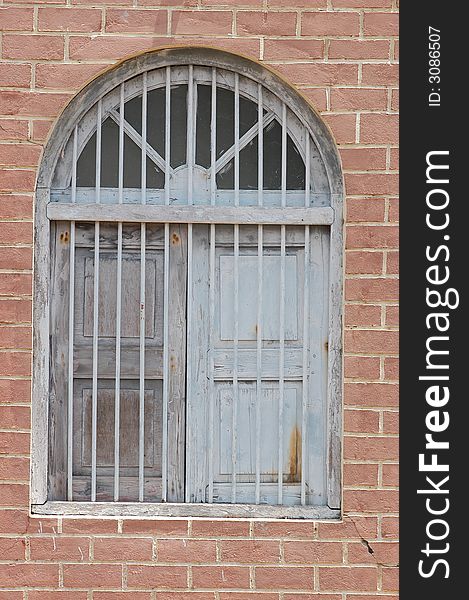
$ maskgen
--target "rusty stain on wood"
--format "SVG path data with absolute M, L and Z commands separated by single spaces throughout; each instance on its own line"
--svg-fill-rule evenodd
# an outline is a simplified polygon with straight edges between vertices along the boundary
M 178 234 L 177 233 L 173 233 L 172 236 L 172 244 L 174 245 L 178 245 L 180 242 L 180 238 Z
M 60 233 L 60 242 L 63 243 L 68 243 L 69 239 L 69 232 L 67 231 Z
M 297 425 L 295 425 L 290 435 L 289 454 L 289 472 L 287 478 L 287 483 L 292 483 L 300 481 L 301 477 L 301 433 Z

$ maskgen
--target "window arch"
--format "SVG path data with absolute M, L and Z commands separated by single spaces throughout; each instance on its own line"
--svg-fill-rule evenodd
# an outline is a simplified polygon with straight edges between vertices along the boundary
M 301 517 L 334 516 L 340 507 L 341 438 L 342 178 L 336 148 L 326 127 L 303 98 L 272 72 L 245 58 L 206 48 L 174 48 L 146 54 L 126 61 L 88 85 L 64 110 L 46 147 L 37 183 L 35 255 L 32 498 L 35 511 L 107 511 L 174 515 L 207 514 Z

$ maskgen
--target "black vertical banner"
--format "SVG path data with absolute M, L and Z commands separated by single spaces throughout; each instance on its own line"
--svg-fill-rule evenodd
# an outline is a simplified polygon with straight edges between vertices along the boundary
M 400 187 L 401 261 L 401 532 L 400 582 L 402 599 L 446 600 L 464 592 L 464 582 L 469 571 L 467 545 L 469 510 L 469 423 L 467 419 L 469 363 L 469 318 L 467 298 L 469 271 L 469 244 L 468 191 L 463 184 L 469 170 L 469 152 L 467 148 L 469 109 L 467 100 L 468 74 L 466 42 L 469 37 L 466 22 L 456 10 L 460 4 L 427 0 L 423 2 L 402 2 L 401 7 L 401 69 L 400 74 L 401 122 L 401 182 Z

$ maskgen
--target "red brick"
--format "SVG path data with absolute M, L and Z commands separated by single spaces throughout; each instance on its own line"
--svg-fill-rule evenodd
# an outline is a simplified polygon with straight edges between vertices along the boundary
M 9 590 L 11 591 L 1 592 L 0 590 L 0 600 L 23 600 L 23 593 L 22 591 L 18 592 L 16 592 Z
M 166 521 L 162 520 L 149 520 L 129 519 L 124 521 L 123 526 L 123 532 L 126 534 L 130 533 L 141 534 L 146 534 L 162 536 L 187 536 L 188 525 L 187 520 L 170 520 Z
M 386 301 L 394 301 L 398 300 L 399 290 L 399 283 L 397 279 L 388 279 L 374 278 L 372 279 L 359 279 L 346 281 L 345 290 L 345 299 L 351 301 L 363 301 L 367 302 Z
M 196 566 L 192 568 L 193 584 L 194 588 L 201 588 L 221 590 L 222 589 L 249 589 L 250 585 L 249 571 L 249 567 L 225 566 Z
M 142 6 L 160 6 L 164 7 L 171 6 L 185 6 L 183 7 L 197 6 L 199 0 L 139 0 L 138 4 Z
M 3 376 L 7 375 L 18 376 L 31 376 L 31 353 L 6 351 L 0 351 L 0 375 Z
M 348 460 L 397 460 L 399 455 L 398 438 L 380 437 L 356 437 L 346 436 L 344 442 L 344 457 Z
M 29 517 L 24 533 L 31 534 L 45 534 L 49 533 L 52 534 L 57 535 L 58 527 L 58 519 L 44 517 L 37 515 Z
M 304 95 L 317 111 L 325 111 L 327 108 L 327 103 L 326 90 L 319 88 L 304 88 L 299 91 Z
M 27 139 L 28 135 L 28 122 L 14 119 L 0 119 L 0 140 L 22 140 Z
M 377 487 L 378 483 L 378 466 L 379 465 L 346 463 L 344 464 L 343 479 L 345 487 L 370 486 Z
M 177 540 L 163 539 L 158 542 L 158 562 L 181 563 L 207 563 L 216 561 L 216 542 L 213 540 L 191 540 L 183 539 Z
M 100 561 L 152 561 L 152 540 L 143 538 L 100 538 L 95 540 L 94 547 L 94 559 Z
M 333 8 L 392 8 L 392 0 L 332 0 L 332 4 Z
M 77 90 L 103 70 L 107 66 L 103 64 L 84 64 L 38 64 L 36 67 L 36 86 L 40 88 Z
M 0 94 L 0 114 L 6 115 L 25 116 L 31 117 L 42 116 L 51 116 L 55 118 L 70 98 L 68 95 L 47 93 L 47 94 L 31 92 L 26 93 L 17 91 L 2 91 Z
M 341 543 L 314 541 L 286 541 L 284 544 L 284 555 L 286 563 L 292 563 L 302 565 L 327 564 L 342 563 L 343 555 Z
M 0 406 L 0 422 L 2 425 L 2 429 L 8 430 L 27 429 L 30 427 L 30 406 L 2 405 L 4 406 Z M 14 354 L 12 353 L 0 353 L 0 358 L 4 359 L 6 354 Z M 30 356 L 29 353 L 25 353 L 26 356 Z
M 0 432 L 0 454 L 16 455 L 17 454 L 28 454 L 30 451 L 30 437 L 28 433 L 12 432 Z
M 346 236 L 346 248 L 397 248 L 399 244 L 398 228 L 394 226 L 371 226 L 362 225 L 358 226 L 347 227 Z
M 295 594 L 284 594 L 283 599 L 286 600 L 341 600 L 342 596 L 338 594 L 318 594 L 314 593 L 310 594 L 308 593 L 306 594 L 299 593 Z
M 117 519 L 83 519 L 63 518 L 62 529 L 63 533 L 94 534 L 98 534 L 117 533 Z
M 352 353 L 381 354 L 394 354 L 398 352 L 399 348 L 399 335 L 397 331 L 347 331 L 345 334 L 345 351 Z
M 397 195 L 399 188 L 399 180 L 397 175 L 391 174 L 377 174 L 362 173 L 358 174 L 345 174 L 345 185 L 348 195 Z
M 347 305 L 345 308 L 345 327 L 367 327 L 380 326 L 381 322 L 381 307 L 377 306 L 355 305 Z
M 7 509 L 0 511 L 0 533 L 5 534 L 13 533 L 14 535 L 25 533 L 27 532 L 29 519 L 27 510 Z
M 25 560 L 25 540 L 18 538 L 0 538 L 0 555 L 4 559 L 6 559 L 11 562 L 21 560 Z M 0 600 L 2 600 L 2 596 L 0 594 Z
M 30 295 L 32 290 L 32 276 L 28 273 L 0 273 L 0 295 L 10 295 L 14 296 L 23 295 Z
M 398 326 L 399 324 L 399 307 L 397 306 L 389 306 L 387 307 L 386 308 L 386 313 L 385 322 L 386 326 Z
M 291 36 L 296 34 L 296 27 L 297 15 L 293 12 L 285 12 L 277 13 L 245 11 L 238 11 L 236 17 L 237 35 L 255 35 L 278 36 Z
M 301 31 L 302 35 L 321 36 L 355 36 L 359 34 L 359 14 L 350 12 L 336 13 L 312 12 L 302 14 Z
M 31 560 L 58 561 L 72 561 L 77 562 L 89 560 L 89 553 L 90 539 L 81 537 L 70 537 L 57 536 L 53 537 L 34 537 L 30 538 Z
M 345 402 L 348 406 L 383 407 L 393 407 L 398 405 L 399 397 L 399 389 L 396 384 L 378 383 L 363 383 L 358 382 L 354 383 L 345 383 Z
M 50 564 L 30 564 L 18 563 L 16 564 L 3 564 L 0 573 L 0 586 L 9 588 L 22 587 L 58 587 L 59 577 L 59 566 Z
M 340 523 L 329 522 L 331 523 L 323 522 L 318 524 L 318 534 L 321 539 L 336 539 L 340 540 L 353 539 L 375 539 L 377 536 L 377 519 L 374 517 L 367 517 L 356 516 L 352 517 L 344 517 L 344 521 Z
M 397 490 L 344 490 L 344 506 L 347 511 L 369 513 L 378 512 L 376 513 L 398 512 L 398 502 L 399 498 Z
M 184 34 L 193 35 L 197 32 L 203 32 L 203 34 L 231 34 L 232 30 L 232 18 L 233 16 L 231 11 L 173 11 L 172 16 L 172 33 L 179 35 Z
M 380 375 L 380 363 L 379 358 L 358 356 L 346 356 L 344 360 L 344 375 L 346 378 L 359 379 L 372 379 L 370 380 L 378 379 Z
M 280 537 L 285 538 L 312 538 L 314 532 L 312 523 L 290 522 L 284 522 L 254 521 L 253 528 L 254 537 L 263 537 L 276 538 Z
M 348 544 L 348 552 L 349 562 L 352 564 L 375 564 L 395 566 L 398 562 L 398 544 L 389 542 L 374 542 L 368 546 L 364 543 L 356 543 Z M 372 552 L 369 551 L 371 548 Z
M 389 200 L 389 209 L 388 220 L 391 222 L 398 222 L 399 220 L 399 200 L 396 198 L 392 198 L 390 199 Z
M 105 5 L 131 5 L 134 3 L 133 0 L 71 0 L 71 5 L 78 5 L 82 4 L 87 5 L 92 4 L 97 6 L 102 4 Z
M 241 7 L 261 7 L 263 3 L 263 0 L 239 0 L 236 4 L 236 8 Z M 212 7 L 213 6 L 226 6 L 230 4 L 225 0 L 200 0 L 203 7 L 208 6 Z M 161 0 L 161 3 L 164 4 L 164 0 Z
M 106 12 L 106 32 L 122 32 L 131 33 L 135 32 L 148 33 L 165 34 L 167 30 L 167 22 L 168 20 L 167 11 L 133 10 L 109 9 Z
M 0 87 L 22 87 L 26 88 L 30 86 L 31 82 L 31 66 L 24 64 L 0 64 Z M 1 17 L 1 11 L 0 13 L 0 19 Z
M 168 43 L 168 39 L 162 38 L 113 36 L 103 37 L 71 36 L 70 41 L 70 58 L 73 60 L 112 60 L 121 59 L 127 55 L 135 54 Z
M 364 59 L 368 60 L 375 59 L 389 59 L 390 55 L 390 42 L 386 40 L 330 40 L 328 55 L 330 59 L 350 59 L 357 60 Z
M 0 380 L 0 403 L 29 403 L 31 399 L 31 386 L 30 381 L 24 380 Z
M 33 8 L 3 7 L 0 10 L 0 21 L 2 25 L 2 31 L 32 31 L 33 27 Z
M 346 272 L 350 274 L 381 274 L 383 270 L 383 252 L 352 251 L 346 252 Z
M 6 219 L 10 218 L 17 219 L 32 219 L 32 207 L 33 201 L 32 196 L 28 195 L 8 194 L 0 194 L 0 213 L 1 217 Z
M 381 533 L 383 538 L 393 539 L 397 539 L 399 536 L 399 517 L 391 517 L 383 516 L 381 522 Z
M 324 41 L 320 40 L 300 40 L 294 39 L 272 40 L 266 39 L 264 46 L 264 59 L 285 59 L 291 61 L 295 59 L 319 59 L 324 57 Z
M 2 483 L 0 486 L 0 506 L 9 506 L 13 507 L 20 506 L 28 506 L 29 500 L 29 483 L 25 484 Z
M 399 433 L 399 413 L 395 412 L 385 411 L 383 415 L 383 432 L 389 434 L 395 434 Z
M 227 562 L 256 564 L 263 563 L 269 563 L 274 564 L 280 562 L 280 546 L 278 541 L 258 540 L 225 540 L 220 543 L 221 553 L 221 562 Z
M 390 169 L 393 170 L 398 170 L 399 168 L 399 148 L 391 148 L 390 151 Z
M 267 0 L 267 6 L 272 8 L 277 7 L 285 7 L 300 8 L 302 7 L 311 9 L 316 8 L 327 8 L 327 0 Z
M 279 596 L 277 593 L 266 593 L 264 592 L 260 593 L 256 591 L 254 592 L 232 592 L 229 591 L 225 592 L 220 592 L 218 595 L 220 600 L 244 600 L 248 599 L 265 600 L 278 600 Z M 192 597 L 187 596 L 186 600 L 192 600 Z M 179 598 L 171 598 L 171 600 L 179 600 Z M 208 599 L 208 595 L 206 600 L 212 600 L 212 596 Z M 298 597 L 296 600 L 300 600 Z
M 29 478 L 29 469 L 30 467 L 28 458 L 12 457 L 0 457 L 0 480 L 6 480 L 27 481 Z
M 399 377 L 399 358 L 386 358 L 384 362 L 384 376 L 386 380 L 397 380 Z
M 35 172 L 26 170 L 16 170 L 4 168 L 0 170 L 0 188 L 3 191 L 23 191 L 28 192 L 34 190 L 35 182 Z
M 31 300 L 12 300 L 0 299 L 0 323 L 10 323 L 14 324 L 19 323 L 31 323 Z M 1 223 L 0 225 L 0 237 L 2 232 Z
M 36 141 L 45 141 L 48 135 L 52 128 L 53 122 L 44 120 L 34 120 L 32 123 L 32 139 Z
M 379 414 L 377 411 L 365 410 L 345 410 L 344 415 L 344 431 L 350 433 L 350 432 L 361 433 L 379 433 Z
M 356 138 L 356 115 L 352 114 L 339 114 L 335 115 L 324 115 L 323 118 L 331 129 L 336 142 L 340 144 L 354 143 Z
M 32 333 L 30 327 L 0 327 L 0 349 L 31 349 L 32 345 Z
M 386 167 L 386 148 L 341 148 L 340 153 L 344 170 L 384 170 Z M 371 115 L 362 115 L 361 120 L 365 116 L 373 116 Z M 383 207 L 383 218 L 384 216 L 384 205 Z M 367 219 L 371 221 L 376 219 Z M 348 213 L 348 220 L 350 220 Z M 376 220 L 383 220 L 382 218 Z
M 358 78 L 358 66 L 353 64 L 324 64 L 313 63 L 309 64 L 282 64 L 274 65 L 276 71 L 285 77 L 294 84 L 315 85 L 317 86 L 343 84 L 357 84 Z
M 212 521 L 208 520 L 194 520 L 192 523 L 192 536 L 213 537 L 249 537 L 249 521 L 236 521 L 216 520 Z
M 343 88 L 333 88 L 331 91 L 331 108 L 333 111 L 344 110 L 385 110 L 387 105 L 387 92 L 383 89 L 365 89 Z
M 385 200 L 382 198 L 373 198 L 348 198 L 346 204 L 346 217 L 347 223 L 366 222 L 384 222 L 385 218 Z M 366 150 L 360 156 L 364 161 L 367 154 Z M 355 230 L 348 227 L 348 231 L 352 232 Z M 363 149 L 349 149 L 352 150 L 365 150 Z M 341 153 L 345 151 L 345 149 L 341 149 Z M 362 231 L 362 229 L 358 229 L 357 231 Z
M 380 65 L 363 65 L 362 80 L 363 85 L 397 85 L 399 78 L 399 69 L 398 65 Z
M 399 91 L 398 89 L 394 89 L 392 90 L 391 103 L 391 110 L 395 111 L 399 110 Z
M 57 36 L 51 36 L 31 34 L 27 35 L 8 34 L 3 36 L 3 57 L 9 59 L 18 59 L 22 60 L 26 59 L 37 60 L 56 60 L 63 59 L 64 55 L 64 38 Z
M 24 270 L 32 268 L 32 249 L 25 247 L 0 247 L 0 269 Z
M 63 564 L 63 577 L 64 587 L 73 588 L 120 588 L 122 584 L 122 566 L 105 564 L 101 565 L 93 564 Z
M 369 13 L 365 13 L 364 18 L 364 32 L 365 36 L 391 36 L 398 35 L 399 21 L 398 13 L 383 13 L 371 12 Z
M 399 120 L 397 115 L 365 114 L 361 116 L 360 129 L 360 143 L 397 143 L 399 139 Z
M 293 590 L 304 590 L 313 589 L 314 581 L 314 571 L 312 567 L 257 567 L 255 570 L 255 585 L 256 589 L 275 589 L 292 591 Z
M 382 568 L 382 589 L 384 592 L 393 591 L 399 591 L 399 569 L 396 567 L 389 568 Z
M 399 484 L 399 466 L 396 464 L 383 464 L 382 469 L 383 487 L 397 487 Z
M 28 600 L 87 600 L 87 592 L 69 591 L 28 591 Z
M 151 600 L 151 592 L 93 592 L 93 600 Z M 158 600 L 160 598 L 158 595 Z M 192 599 L 197 600 L 197 598 Z M 212 598 L 209 599 L 212 600 Z
M 399 53 L 400 45 L 399 40 L 394 40 L 393 45 L 392 56 L 393 60 L 399 61 Z
M 39 31 L 89 32 L 100 31 L 101 27 L 102 14 L 100 10 L 88 9 L 66 8 L 40 8 L 38 12 L 38 27 Z
M 151 589 L 160 588 L 185 589 L 187 586 L 187 567 L 171 566 L 159 566 L 129 565 L 128 570 L 128 588 L 147 588 Z
M 377 591 L 377 569 L 365 567 L 361 568 L 357 567 L 353 568 L 347 567 L 319 567 L 319 586 L 321 591 Z

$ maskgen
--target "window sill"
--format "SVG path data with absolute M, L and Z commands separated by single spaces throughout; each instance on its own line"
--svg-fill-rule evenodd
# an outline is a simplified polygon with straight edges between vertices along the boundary
M 175 503 L 125 503 L 103 502 L 77 502 L 49 501 L 42 504 L 32 504 L 31 509 L 33 514 L 47 515 L 109 517 L 187 518 L 192 517 L 215 518 L 251 518 L 317 520 L 336 520 L 341 518 L 341 511 L 324 506 L 282 506 L 235 504 L 197 504 Z

